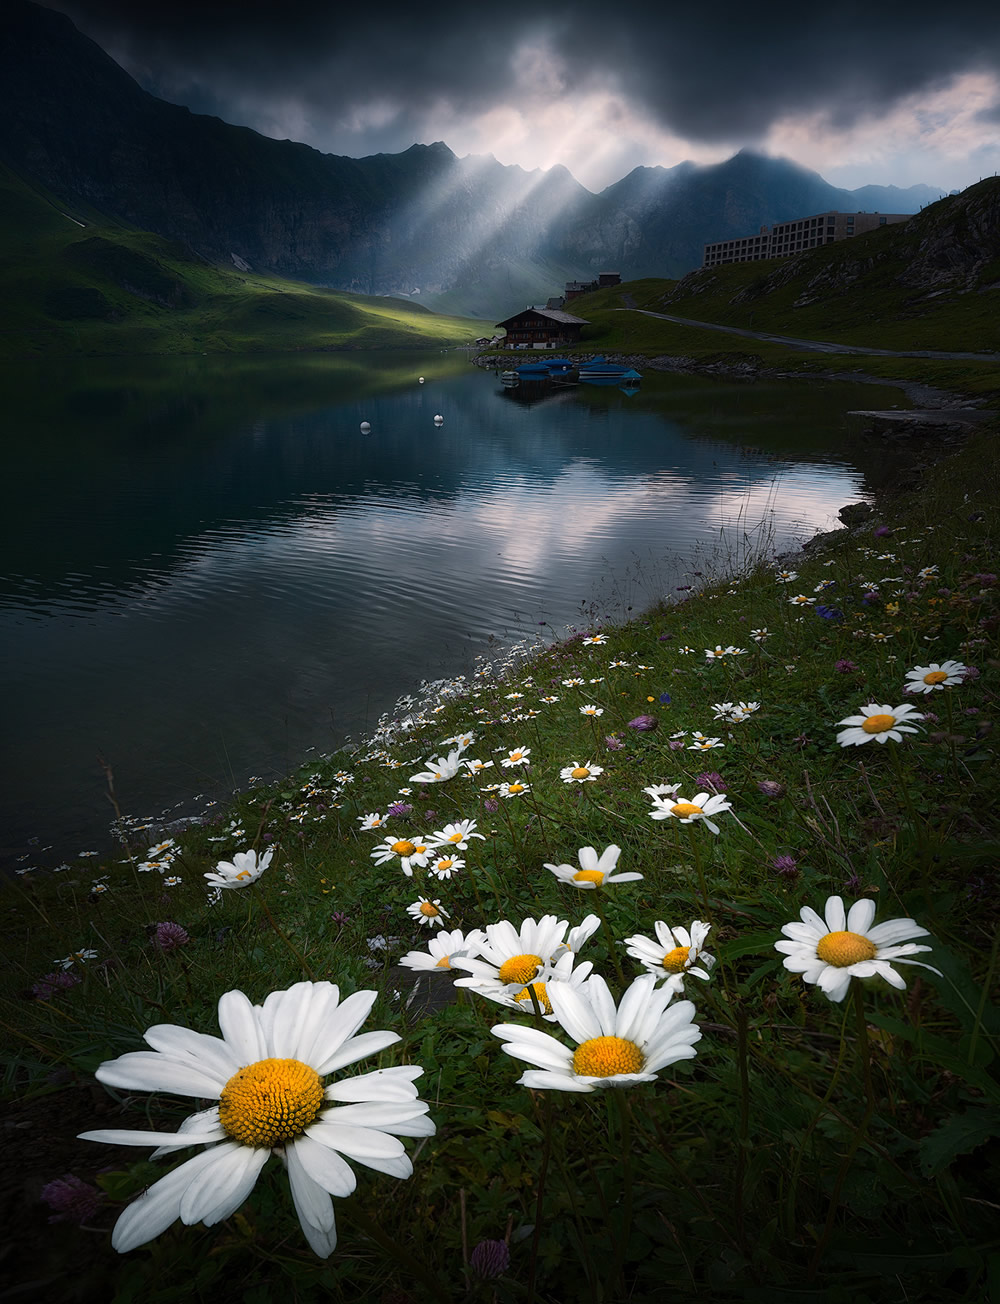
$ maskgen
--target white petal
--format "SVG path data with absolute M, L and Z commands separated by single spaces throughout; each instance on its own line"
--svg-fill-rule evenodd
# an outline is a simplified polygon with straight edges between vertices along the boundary
M 314 1139 L 366 1166 L 393 1176 L 406 1178 L 412 1174 L 412 1165 L 400 1141 L 395 1138 L 371 1129 L 351 1127 L 328 1126 L 319 1121 L 308 1129 L 309 1135 Z
M 211 1169 L 231 1148 L 238 1147 L 238 1142 L 201 1152 L 156 1182 L 126 1208 L 117 1221 L 112 1236 L 112 1247 L 121 1253 L 125 1253 L 153 1239 L 178 1218 L 181 1199 L 190 1182 L 206 1169 Z
M 416 1098 L 418 1092 L 412 1082 L 424 1072 L 422 1067 L 406 1065 L 374 1070 L 358 1075 L 341 1079 L 327 1087 L 325 1093 L 325 1099 L 346 1102 L 375 1100 L 380 1101 L 408 1101 Z
M 313 986 L 312 982 L 302 981 L 283 992 L 278 1012 L 275 1016 L 268 1043 L 270 1055 L 276 1058 L 298 1059 L 299 1042 L 303 1031 L 308 1025 L 309 1010 L 312 1002 Z
M 570 987 L 558 986 L 548 993 L 555 1014 L 560 1024 L 578 1044 L 601 1035 L 602 1028 L 589 1000 Z M 595 976 L 587 981 L 586 990 L 589 997 L 592 983 L 602 981 Z
M 851 907 L 847 915 L 846 930 L 867 936 L 867 931 L 874 919 L 876 911 L 875 902 L 869 899 L 862 899 L 855 902 Z
M 842 900 L 838 895 L 828 897 L 824 912 L 827 925 L 830 932 L 845 931 L 846 915 Z
M 181 1095 L 217 1099 L 228 1079 L 201 1067 L 186 1059 L 174 1059 L 159 1052 L 128 1052 L 116 1060 L 100 1064 L 95 1074 L 98 1080 L 108 1085 L 137 1090 L 166 1091 Z
M 400 1034 L 388 1031 L 373 1031 L 349 1039 L 341 1045 L 335 1053 L 325 1060 L 312 1066 L 322 1076 L 344 1067 L 381 1050 L 401 1040 Z
M 242 991 L 235 990 L 224 993 L 219 999 L 218 1012 L 220 1029 L 225 1040 L 231 1048 L 241 1067 L 257 1062 L 266 1057 L 266 1050 L 254 1006 Z
M 296 1146 L 292 1144 L 286 1148 L 286 1159 L 293 1202 L 305 1236 L 311 1248 L 320 1258 L 327 1258 L 336 1247 L 337 1239 L 334 1209 L 330 1195 L 306 1172 Z
M 396 1103 L 376 1103 L 368 1102 L 339 1106 L 324 1111 L 317 1122 L 330 1123 L 373 1128 L 404 1135 L 409 1133 L 397 1133 L 397 1125 L 404 1125 L 412 1120 L 427 1114 L 429 1106 L 420 1100 Z
M 353 1037 L 368 1016 L 377 996 L 375 991 L 359 991 L 346 998 L 328 1016 L 325 1023 L 318 1027 L 315 1033 L 310 1062 L 322 1073 L 329 1072 L 330 1068 L 319 1069 L 320 1064 L 329 1065 L 346 1042 Z
M 518 1081 L 520 1085 L 537 1089 L 553 1089 L 576 1092 L 593 1092 L 596 1088 L 591 1082 L 568 1074 L 535 1069 L 526 1071 Z
M 302 1166 L 313 1181 L 330 1194 L 343 1198 L 352 1194 L 357 1184 L 356 1176 L 350 1165 L 334 1150 L 311 1137 L 308 1129 L 291 1143 Z
M 176 1025 L 163 1024 L 150 1027 L 143 1035 L 145 1040 L 153 1049 L 176 1059 L 190 1059 L 196 1068 L 204 1072 L 221 1076 L 223 1083 L 227 1082 L 242 1065 L 225 1041 L 219 1038 Z
M 539 1030 L 526 1027 L 512 1031 L 523 1032 L 533 1031 L 537 1033 L 537 1041 L 521 1037 L 504 1042 L 501 1048 L 506 1053 L 513 1057 L 541 1067 L 570 1072 L 573 1057 L 570 1051 L 553 1037 L 548 1036 Z M 498 1028 L 493 1028 L 495 1034 Z
M 928 930 L 918 925 L 911 919 L 897 919 L 886 921 L 877 925 L 869 931 L 868 938 L 880 947 L 889 944 L 895 944 L 919 937 L 929 936 Z
M 655 980 L 652 975 L 643 975 L 633 981 L 622 997 L 619 1006 L 615 1024 L 614 1035 L 629 1041 L 641 1040 L 645 1012 L 651 1001 L 660 1001 L 660 995 L 653 996 Z M 664 1000 L 654 1016 L 654 1022 L 666 1003 Z
M 851 976 L 847 969 L 828 966 L 818 975 L 817 984 L 832 1002 L 838 1003 L 844 999 L 850 986 Z
M 238 1144 L 233 1147 L 221 1145 L 217 1163 L 198 1173 L 188 1185 L 181 1200 L 179 1214 L 182 1221 L 189 1225 L 202 1220 L 209 1227 L 228 1217 L 242 1205 L 252 1190 L 259 1174 L 270 1155 L 270 1150 Z
M 225 1132 L 220 1126 L 214 1129 L 186 1135 L 180 1133 L 143 1131 L 123 1129 L 100 1129 L 78 1134 L 78 1139 L 100 1142 L 114 1145 L 135 1146 L 155 1146 L 166 1147 L 172 1150 L 185 1146 L 205 1144 L 212 1144 L 227 1137 Z

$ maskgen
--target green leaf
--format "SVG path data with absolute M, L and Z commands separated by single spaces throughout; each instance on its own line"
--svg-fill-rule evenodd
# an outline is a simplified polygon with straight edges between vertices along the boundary
M 1000 1135 L 1000 1108 L 974 1108 L 951 1116 L 937 1129 L 923 1140 L 919 1146 L 920 1165 L 925 1176 L 930 1177 L 936 1176 L 958 1156 L 970 1152 L 991 1138 Z

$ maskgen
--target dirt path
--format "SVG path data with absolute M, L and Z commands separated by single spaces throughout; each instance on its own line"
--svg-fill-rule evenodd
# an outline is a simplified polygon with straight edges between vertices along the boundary
M 717 324 L 634 308 L 634 303 L 617 311 L 635 311 L 650 317 L 696 328 L 721 332 L 815 352 L 839 354 L 854 354 L 902 358 L 920 358 L 950 360 L 1000 361 L 1000 353 L 980 352 L 952 352 L 927 350 L 898 351 L 855 345 L 801 339 Z

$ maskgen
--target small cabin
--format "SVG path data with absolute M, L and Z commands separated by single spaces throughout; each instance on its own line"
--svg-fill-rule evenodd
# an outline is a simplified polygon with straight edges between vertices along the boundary
M 513 349 L 546 349 L 566 346 L 580 341 L 582 327 L 590 322 L 562 311 L 530 307 L 497 325 L 506 330 L 505 347 Z

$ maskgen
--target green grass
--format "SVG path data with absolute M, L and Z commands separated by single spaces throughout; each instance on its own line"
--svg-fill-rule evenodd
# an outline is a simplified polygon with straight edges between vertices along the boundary
M 0 357 L 27 358 L 38 356 L 309 351 L 443 347 L 468 344 L 483 333 L 483 323 L 439 315 L 408 301 L 343 293 L 262 274 L 212 266 L 177 243 L 131 229 L 86 209 L 68 210 L 48 193 L 31 187 L 7 169 L 0 169 L 0 277 L 5 307 L 0 336 Z
M 812 1302 L 927 1300 L 980 1304 L 995 1266 L 1000 1024 L 987 996 L 997 974 L 996 765 L 999 483 L 991 430 L 924 473 L 918 493 L 882 504 L 871 520 L 794 558 L 795 582 L 779 582 L 764 544 L 722 538 L 697 588 L 622 625 L 603 624 L 599 612 L 551 646 L 500 652 L 467 679 L 431 686 L 421 702 L 403 702 L 359 748 L 316 759 L 275 787 L 250 789 L 159 853 L 163 871 L 141 869 L 160 831 L 125 821 L 122 857 L 20 876 L 4 893 L 6 1093 L 14 1122 L 5 1153 L 30 1186 L 72 1172 L 104 1192 L 86 1228 L 44 1222 L 49 1210 L 34 1198 L 10 1205 L 12 1281 L 59 1280 L 64 1300 L 481 1300 L 658 1300 L 683 1290 L 718 1300 Z M 123 1206 L 180 1160 L 73 1139 L 90 1126 L 174 1130 L 197 1103 L 94 1085 L 97 1065 L 139 1047 L 144 1028 L 170 1022 L 215 1034 L 218 996 L 236 987 L 257 1001 L 306 977 L 378 993 L 365 1029 L 393 1029 L 401 1042 L 345 1072 L 415 1063 L 437 1134 L 406 1142 L 415 1171 L 403 1182 L 356 1164 L 358 1192 L 335 1201 L 342 1243 L 326 1261 L 307 1250 L 280 1163 L 272 1161 L 239 1211 L 214 1228 L 176 1224 L 122 1259 L 109 1248 L 109 1231 Z M 554 914 L 576 926 L 598 903 L 606 924 L 580 949 L 618 996 L 639 971 L 623 939 L 710 919 L 711 981 L 685 980 L 702 1033 L 695 1058 L 664 1067 L 653 1084 L 590 1094 L 529 1091 L 490 1027 L 532 1017 L 453 988 L 446 968 L 420 979 L 396 961 L 430 940 L 405 909 L 420 896 L 440 901 L 451 929 Z M 930 931 L 932 972 L 898 963 L 905 991 L 875 979 L 840 1006 L 783 969 L 774 947 L 783 925 L 835 894 L 875 901 L 878 921 L 910 916 Z M 479 821 L 463 868 L 444 881 L 371 859 L 384 837 L 416 840 L 460 818 Z M 837 722 L 870 703 L 908 702 L 939 717 L 898 744 L 839 747 Z M 684 798 L 709 790 L 717 771 L 732 809 L 716 816 L 719 830 L 652 819 L 645 786 L 678 783 Z M 575 864 L 581 847 L 622 847 L 618 868 L 644 877 L 590 892 L 560 883 L 545 864 Z M 275 857 L 256 885 L 208 905 L 202 875 L 250 846 Z M 902 694 L 906 669 L 952 658 L 977 667 L 977 678 L 915 700 Z M 410 780 L 466 730 L 476 735 L 465 753 L 493 767 L 430 785 Z M 510 1268 L 489 1282 L 470 1275 L 466 1256 L 481 1239 L 509 1240 Z M 69 968 L 80 984 L 40 1000 L 31 991 L 58 958 L 87 947 L 97 956 Z M 162 919 L 179 922 L 191 940 L 172 952 L 156 949 L 149 928 Z M 714 702 L 759 702 L 743 724 L 715 721 Z M 602 767 L 594 783 L 563 783 L 559 771 L 572 764 Z M 518 778 L 528 791 L 505 799 L 492 786 Z M 513 749 L 530 749 L 528 768 L 501 766 Z M 696 729 L 725 745 L 690 751 Z M 704 650 L 732 645 L 744 650 L 710 661 Z M 825 601 L 844 616 L 826 621 L 814 609 Z M 573 1047 L 556 1023 L 544 1029 Z M 361 828 L 373 812 L 385 828 Z M 385 815 L 401 799 L 413 810 Z

